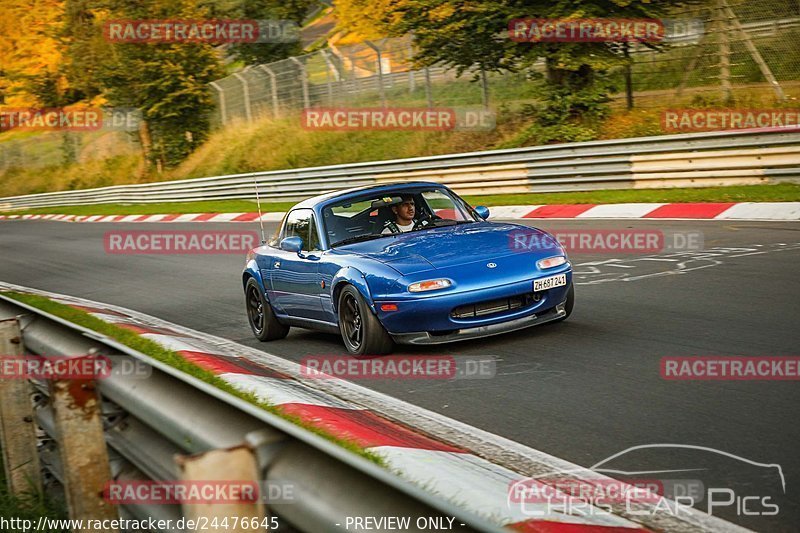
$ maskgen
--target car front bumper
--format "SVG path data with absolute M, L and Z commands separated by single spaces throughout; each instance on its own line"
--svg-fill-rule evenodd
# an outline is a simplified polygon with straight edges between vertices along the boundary
M 503 322 L 487 325 L 465 328 L 443 334 L 437 334 L 427 331 L 396 334 L 390 334 L 395 342 L 401 344 L 426 345 L 446 343 L 485 337 L 506 333 L 550 322 L 566 316 L 565 301 L 538 314 L 529 315 Z

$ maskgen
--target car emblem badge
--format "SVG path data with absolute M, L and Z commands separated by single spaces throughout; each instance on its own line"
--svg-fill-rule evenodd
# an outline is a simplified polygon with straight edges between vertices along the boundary
M 491 269 L 496 268 L 497 264 L 493 262 L 490 262 L 489 264 L 488 262 L 486 266 Z

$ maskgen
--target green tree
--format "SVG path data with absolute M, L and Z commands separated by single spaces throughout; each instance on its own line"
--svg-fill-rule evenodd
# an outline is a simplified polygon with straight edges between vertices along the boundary
M 570 140 L 592 135 L 580 125 L 584 119 L 604 116 L 610 88 L 603 75 L 608 69 L 626 62 L 620 43 L 523 43 L 512 41 L 508 33 L 509 22 L 514 19 L 645 18 L 659 18 L 676 3 L 663 0 L 584 0 L 580 2 L 555 2 L 540 0 L 391 0 L 383 3 L 386 9 L 369 14 L 375 25 L 391 35 L 400 35 L 413 32 L 417 49 L 416 62 L 421 66 L 443 64 L 456 69 L 459 74 L 474 66 L 489 72 L 512 72 L 524 70 L 543 58 L 546 68 L 544 87 L 544 104 L 537 114 L 537 125 L 549 128 L 544 140 Z M 362 0 L 344 0 L 349 3 L 357 3 Z
M 150 160 L 160 168 L 171 167 L 183 160 L 192 150 L 206 139 L 209 131 L 209 116 L 213 103 L 208 83 L 223 76 L 218 53 L 211 44 L 195 42 L 171 43 L 117 43 L 112 46 L 110 56 L 100 69 L 99 78 L 105 89 L 104 93 L 112 105 L 139 108 L 145 123 L 142 143 L 152 145 L 146 151 Z M 130 0 L 109 0 L 112 18 L 141 20 L 154 19 L 174 19 L 195 20 L 208 18 L 208 12 L 189 0 L 146 0 L 142 2 Z
M 212 16 L 219 18 L 244 19 L 266 21 L 289 21 L 301 26 L 310 6 L 316 2 L 308 0 L 243 0 L 231 2 L 215 2 L 208 5 Z M 280 60 L 302 53 L 302 46 L 299 41 L 299 34 L 298 39 L 284 42 L 233 43 L 227 50 L 233 58 L 248 64 L 262 64 Z

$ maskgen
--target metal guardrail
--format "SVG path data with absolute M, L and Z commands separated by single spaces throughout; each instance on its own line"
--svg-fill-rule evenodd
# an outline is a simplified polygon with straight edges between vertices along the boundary
M 97 491 L 83 495 L 91 501 L 75 501 L 76 491 L 108 480 L 92 478 L 106 466 L 111 478 L 117 481 L 147 480 L 174 481 L 182 478 L 176 457 L 246 449 L 257 464 L 260 482 L 292 485 L 294 497 L 290 503 L 266 503 L 265 515 L 278 517 L 281 531 L 345 531 L 346 516 L 456 517 L 455 529 L 462 531 L 503 531 L 498 527 L 397 477 L 377 465 L 301 427 L 104 336 L 27 305 L 0 295 L 0 345 L 24 347 L 26 353 L 54 356 L 101 355 L 113 361 L 113 368 L 133 363 L 147 366 L 152 373 L 145 379 L 114 373 L 91 384 L 84 383 L 77 390 L 72 381 L 63 386 L 43 382 L 23 383 L 29 394 L 10 394 L 17 399 L 15 410 L 3 404 L 4 446 L 15 446 L 10 436 L 24 437 L 34 419 L 43 430 L 36 448 L 17 447 L 17 457 L 29 453 L 27 480 L 38 475 L 38 462 L 51 474 L 49 485 L 65 485 L 71 518 L 101 518 L 91 512 L 137 519 L 171 519 L 173 524 L 187 514 L 186 506 L 142 504 L 109 508 Z M 86 456 L 93 443 L 89 437 L 92 416 L 102 420 L 99 446 L 108 457 Z M 65 417 L 74 423 L 73 434 L 78 430 L 82 449 L 66 449 Z M 101 399 L 93 414 L 85 392 L 94 397 L 95 386 Z M 10 390 L 0 388 L 0 395 L 9 396 Z M 78 473 L 81 477 L 78 490 L 74 478 Z M 27 400 L 32 396 L 34 408 Z
M 427 180 L 445 183 L 461 194 L 491 194 L 541 192 L 582 191 L 603 189 L 702 186 L 730 184 L 751 184 L 784 181 L 800 181 L 800 127 L 777 129 L 695 133 L 564 144 L 299 169 L 261 172 L 153 183 L 125 185 L 0 198 L 0 209 L 9 209 L 113 203 L 144 203 L 255 198 L 254 180 L 258 185 L 261 197 L 270 200 L 298 200 L 328 191 L 392 181 Z

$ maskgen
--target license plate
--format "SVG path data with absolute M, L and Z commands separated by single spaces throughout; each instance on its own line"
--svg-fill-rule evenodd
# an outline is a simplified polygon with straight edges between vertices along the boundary
M 557 275 L 544 278 L 535 279 L 533 283 L 533 291 L 538 292 L 566 285 L 567 281 L 566 274 L 561 274 Z

